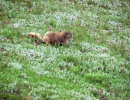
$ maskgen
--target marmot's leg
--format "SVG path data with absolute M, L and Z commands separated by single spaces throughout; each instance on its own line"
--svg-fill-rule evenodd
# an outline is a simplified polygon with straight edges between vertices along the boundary
M 47 36 L 43 36 L 42 40 L 43 38 L 43 42 L 44 42 L 48 45 L 50 45 L 50 38 Z

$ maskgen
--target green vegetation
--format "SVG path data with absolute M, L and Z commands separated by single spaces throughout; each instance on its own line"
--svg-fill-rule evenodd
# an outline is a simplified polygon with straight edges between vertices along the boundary
M 130 4 L 129 0 L 0 0 L 0 68 L 0 100 L 54 100 L 62 100 L 66 99 L 69 100 L 73 99 L 102 100 L 130 100 Z M 70 31 L 73 35 L 73 39 L 65 46 L 48 46 L 37 39 L 28 36 L 28 32 L 36 32 L 42 35 L 51 28 L 53 32 L 54 31 Z

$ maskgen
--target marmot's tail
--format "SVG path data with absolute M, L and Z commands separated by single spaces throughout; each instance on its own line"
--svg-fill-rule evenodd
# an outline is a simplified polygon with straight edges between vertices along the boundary
M 44 42 L 43 38 L 39 33 L 29 32 L 28 34 L 31 36 L 37 37 L 38 38 Z

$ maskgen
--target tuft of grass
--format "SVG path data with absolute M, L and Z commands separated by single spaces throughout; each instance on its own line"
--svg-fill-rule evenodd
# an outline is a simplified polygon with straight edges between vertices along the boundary
M 6 100 L 4 99 L 9 100 L 31 100 L 31 98 L 29 97 L 24 97 L 20 95 L 16 94 L 4 93 L 6 94 L 2 93 L 4 94 L 0 94 L 0 99 L 2 100 Z
M 1 29 L 1 33 L 0 31 L 1 35 L 3 35 L 4 37 L 11 38 L 16 38 L 14 37 L 20 38 L 21 34 L 17 29 L 10 29 L 12 30 L 5 28 L 2 30 Z

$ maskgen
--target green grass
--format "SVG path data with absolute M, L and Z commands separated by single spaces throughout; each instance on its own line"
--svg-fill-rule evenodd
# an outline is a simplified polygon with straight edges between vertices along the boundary
M 78 99 L 97 100 L 101 99 L 114 100 L 130 100 L 130 9 L 130 4 L 129 0 L 123 0 L 125 1 L 117 0 L 59 0 L 1 0 L 0 3 L 0 71 L 0 100 L 6 99 L 7 100 L 46 100 L 54 99 L 58 100 L 67 99 L 69 100 L 74 99 Z M 54 31 L 70 31 L 73 35 L 73 39 L 65 46 L 47 46 L 46 44 L 35 38 L 28 37 L 28 32 L 37 32 L 42 35 L 51 28 L 53 32 Z

